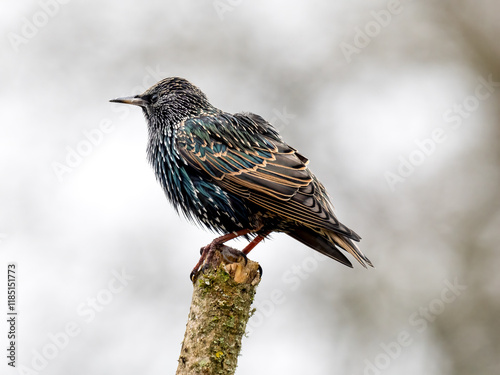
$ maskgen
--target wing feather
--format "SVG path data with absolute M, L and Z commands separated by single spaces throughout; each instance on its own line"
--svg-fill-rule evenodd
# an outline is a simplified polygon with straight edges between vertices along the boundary
M 346 235 L 355 240 L 359 240 L 359 236 L 338 222 L 333 212 L 333 208 L 323 187 L 307 167 L 308 160 L 283 141 L 274 128 L 257 115 L 247 114 L 230 115 L 225 113 L 221 113 L 214 116 L 206 116 L 185 120 L 177 130 L 177 149 L 187 164 L 210 177 L 221 187 L 262 207 L 276 214 L 306 225 L 332 230 Z

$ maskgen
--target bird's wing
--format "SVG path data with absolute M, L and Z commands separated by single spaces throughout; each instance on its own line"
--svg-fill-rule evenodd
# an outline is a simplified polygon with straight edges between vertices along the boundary
M 359 240 L 359 236 L 343 225 L 336 219 L 330 201 L 323 187 L 307 167 L 308 160 L 291 147 L 284 143 L 274 128 L 258 116 L 241 114 L 231 115 L 222 113 L 214 116 L 204 116 L 185 120 L 177 130 L 176 143 L 178 151 L 187 164 L 211 178 L 222 187 L 229 191 L 277 214 L 309 226 L 328 229 L 347 235 L 352 239 Z

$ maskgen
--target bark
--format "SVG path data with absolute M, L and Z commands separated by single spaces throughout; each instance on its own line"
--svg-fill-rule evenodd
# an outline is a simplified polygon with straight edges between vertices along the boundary
M 206 268 L 193 282 L 193 296 L 177 370 L 176 375 L 185 375 L 201 374 L 205 375 L 220 374 L 226 375 L 234 374 L 237 366 L 237 359 L 241 349 L 241 340 L 245 332 L 247 322 L 253 312 L 251 306 L 261 274 L 258 263 L 246 259 L 242 256 L 238 257 L 234 256 L 234 251 L 226 246 L 221 246 L 221 251 L 216 252 L 213 261 Z

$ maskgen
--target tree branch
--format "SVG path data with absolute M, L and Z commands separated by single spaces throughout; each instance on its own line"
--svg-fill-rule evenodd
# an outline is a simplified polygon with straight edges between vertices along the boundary
M 205 266 L 205 270 L 195 280 L 192 301 L 177 370 L 176 375 L 186 375 L 201 374 L 205 375 L 220 374 L 226 375 L 234 374 L 237 366 L 237 360 L 241 347 L 241 339 L 244 334 L 248 320 L 253 313 L 250 309 L 261 274 L 257 263 L 235 255 L 235 250 L 225 246 L 221 246 L 216 253 L 212 262 Z

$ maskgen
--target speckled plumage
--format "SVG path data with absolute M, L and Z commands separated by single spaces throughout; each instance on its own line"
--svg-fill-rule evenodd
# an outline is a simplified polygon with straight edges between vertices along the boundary
M 221 234 L 226 234 L 219 243 L 240 235 L 257 235 L 258 237 L 245 253 L 271 232 L 276 231 L 285 233 L 318 251 L 350 267 L 350 262 L 338 249 L 349 251 L 363 266 L 372 264 L 353 242 L 361 240 L 358 235 L 337 220 L 329 196 L 324 187 L 307 167 L 308 160 L 293 148 L 286 144 L 276 130 L 260 116 L 250 113 L 229 114 L 212 106 L 202 91 L 181 77 L 165 78 L 142 94 L 133 97 L 116 99 L 112 101 L 141 106 L 147 120 L 149 133 L 148 156 L 157 178 L 175 209 L 190 219 Z

